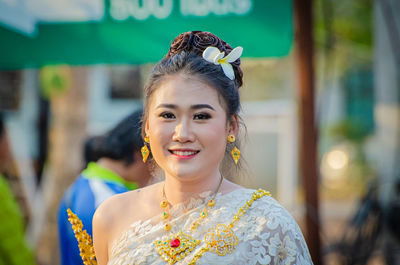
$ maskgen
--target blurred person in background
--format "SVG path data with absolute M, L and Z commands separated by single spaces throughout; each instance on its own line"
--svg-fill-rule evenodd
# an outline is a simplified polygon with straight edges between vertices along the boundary
M 102 144 L 104 143 L 105 139 L 105 135 L 100 135 L 96 136 L 88 137 L 84 144 L 84 156 L 85 164 L 84 168 L 86 168 L 90 162 L 95 162 L 99 160 L 101 158 L 102 154 Z
M 85 162 L 87 166 L 72 185 L 68 189 L 65 193 L 61 202 L 58 215 L 58 225 L 62 265 L 72 265 L 83 264 L 79 251 L 78 244 L 68 219 L 67 210 L 69 208 L 81 219 L 84 227 L 89 234 L 92 235 L 92 217 L 97 207 L 106 199 L 113 195 L 146 186 L 149 182 L 151 178 L 150 172 L 147 166 L 143 163 L 140 152 L 140 148 L 144 145 L 141 135 L 141 125 L 142 109 L 131 114 L 118 123 L 113 129 L 103 135 L 91 137 L 86 141 L 84 149 Z
M 30 250 L 25 241 L 24 227 L 23 215 L 4 175 L 6 170 L 7 165 L 10 161 L 10 154 L 6 132 L 2 114 L 0 112 L 0 221 L 1 219 L 0 228 L 0 265 L 19 265 L 23 264 L 26 265 L 35 264 L 33 252 Z

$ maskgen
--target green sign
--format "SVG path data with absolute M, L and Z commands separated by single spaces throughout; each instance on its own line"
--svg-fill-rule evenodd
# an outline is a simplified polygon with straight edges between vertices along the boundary
M 0 27 L 0 69 L 14 69 L 30 67 L 40 67 L 44 65 L 61 64 L 82 65 L 104 63 L 123 64 L 121 63 L 138 64 L 158 61 L 166 54 L 170 43 L 178 34 L 186 31 L 197 30 L 209 31 L 221 37 L 234 47 L 239 46 L 244 48 L 243 57 L 278 57 L 288 55 L 293 39 L 292 0 L 161 0 L 107 0 L 105 6 L 105 16 L 101 22 L 39 23 L 36 36 L 31 38 L 5 28 Z

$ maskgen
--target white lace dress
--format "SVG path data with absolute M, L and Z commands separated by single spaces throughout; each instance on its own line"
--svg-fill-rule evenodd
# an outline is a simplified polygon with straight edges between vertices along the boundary
M 233 252 L 224 256 L 220 256 L 212 252 L 205 252 L 196 264 L 202 265 L 223 264 L 238 265 L 249 264 L 253 265 L 270 264 L 282 264 L 286 265 L 295 264 L 307 265 L 312 263 L 309 252 L 300 229 L 289 213 L 272 198 L 267 195 L 257 200 L 253 204 L 234 226 L 233 230 L 239 240 L 238 244 Z M 250 200 L 254 191 L 250 189 L 238 189 L 224 195 L 218 194 L 216 198 L 216 203 L 208 215 L 194 232 L 190 230 L 190 226 L 194 220 L 198 219 L 204 205 L 203 200 L 193 201 L 187 205 L 170 210 L 171 216 L 179 216 L 171 220 L 172 228 L 168 233 L 163 228 L 163 221 L 159 218 L 135 222 L 113 243 L 111 254 L 108 265 L 157 264 L 155 265 L 167 264 L 158 253 L 153 241 L 161 240 L 167 236 L 182 231 L 196 239 L 200 239 L 201 243 L 191 252 L 181 260 L 175 263 L 180 265 L 187 264 L 192 260 L 196 252 L 205 246 L 204 236 L 210 228 L 220 224 L 229 224 L 238 210 Z

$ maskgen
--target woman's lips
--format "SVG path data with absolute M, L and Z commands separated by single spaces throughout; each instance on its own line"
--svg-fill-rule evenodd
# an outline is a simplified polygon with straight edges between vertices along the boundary
M 199 151 L 193 150 L 169 150 L 170 153 L 175 157 L 179 159 L 188 159 L 192 158 L 199 153 Z

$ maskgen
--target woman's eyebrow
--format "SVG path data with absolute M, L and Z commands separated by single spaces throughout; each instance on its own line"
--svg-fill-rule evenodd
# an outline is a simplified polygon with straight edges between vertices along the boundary
M 178 106 L 174 104 L 170 104 L 164 103 L 163 104 L 159 104 L 156 108 L 156 109 L 163 108 L 167 108 L 176 109 L 177 107 Z
M 190 107 L 190 109 L 196 110 L 198 109 L 207 108 L 215 111 L 215 110 L 211 105 L 207 104 L 195 104 Z M 162 103 L 164 104 L 159 104 L 156 108 L 156 109 L 160 108 L 164 108 L 177 109 L 178 107 L 178 106 L 174 104 Z
M 197 105 L 192 105 L 190 108 L 195 110 L 205 108 L 207 108 L 215 111 L 215 110 L 211 105 L 207 104 L 195 104 Z

